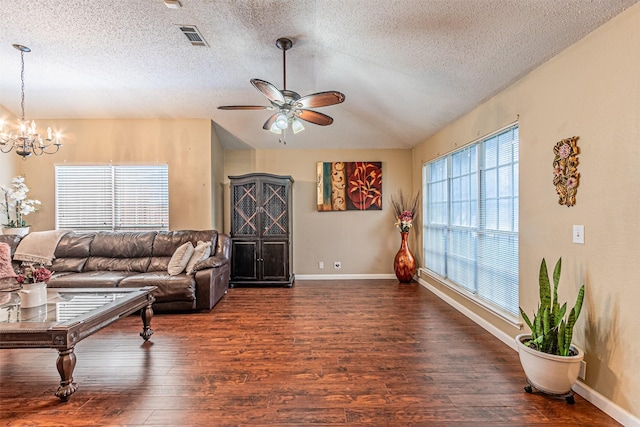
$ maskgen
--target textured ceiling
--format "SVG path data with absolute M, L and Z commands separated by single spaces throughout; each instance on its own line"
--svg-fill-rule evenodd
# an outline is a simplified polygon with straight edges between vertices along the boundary
M 20 53 L 10 45 L 17 42 L 33 49 L 25 57 L 26 118 L 204 118 L 213 120 L 224 145 L 229 148 L 282 148 L 277 135 L 261 129 L 269 111 L 218 111 L 217 106 L 241 104 L 268 105 L 267 99 L 248 82 L 252 77 L 269 81 L 282 90 L 282 53 L 274 44 L 282 35 L 294 40 L 294 47 L 287 52 L 287 88 L 302 95 L 334 89 L 347 95 L 345 103 L 317 109 L 336 120 L 326 128 L 307 123 L 305 132 L 287 137 L 287 148 L 411 148 L 638 1 L 629 0 L 182 0 L 182 9 L 168 9 L 161 0 L 46 0 L 30 1 L 0 0 L 0 104 L 20 116 Z M 210 46 L 194 48 L 176 25 L 196 25 Z

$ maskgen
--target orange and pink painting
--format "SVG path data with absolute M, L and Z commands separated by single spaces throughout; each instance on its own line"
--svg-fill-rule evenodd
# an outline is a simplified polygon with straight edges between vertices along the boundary
M 382 210 L 382 162 L 317 162 L 317 211 L 371 210 Z

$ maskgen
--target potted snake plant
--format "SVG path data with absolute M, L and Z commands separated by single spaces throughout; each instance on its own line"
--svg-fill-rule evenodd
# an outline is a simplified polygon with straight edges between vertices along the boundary
M 524 390 L 532 393 L 532 387 L 545 393 L 565 397 L 568 403 L 573 403 L 573 393 L 571 389 L 577 380 L 584 355 L 582 350 L 571 343 L 574 326 L 580 314 L 584 297 L 584 284 L 580 287 L 575 305 L 567 314 L 567 304 L 559 305 L 557 292 L 561 271 L 561 257 L 556 263 L 553 273 L 553 290 L 551 287 L 545 259 L 542 260 L 539 273 L 539 289 L 540 299 L 538 309 L 532 321 L 520 306 L 520 312 L 524 321 L 531 330 L 531 334 L 521 334 L 515 337 L 521 363 L 529 384 Z

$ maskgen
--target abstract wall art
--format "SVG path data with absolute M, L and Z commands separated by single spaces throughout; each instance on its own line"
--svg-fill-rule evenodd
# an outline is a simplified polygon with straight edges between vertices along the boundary
M 317 162 L 317 211 L 382 210 L 382 162 Z

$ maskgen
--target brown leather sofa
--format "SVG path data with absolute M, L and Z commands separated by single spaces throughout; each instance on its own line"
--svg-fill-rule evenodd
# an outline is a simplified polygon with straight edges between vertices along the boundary
M 158 287 L 153 294 L 156 299 L 153 306 L 154 310 L 159 312 L 176 311 L 210 310 L 227 292 L 229 285 L 231 238 L 214 230 L 195 231 L 183 230 L 178 231 L 120 232 L 70 232 L 62 236 L 56 248 L 53 263 L 50 269 L 54 272 L 47 287 L 58 288 L 141 287 L 151 285 Z M 189 240 L 195 247 L 198 241 L 211 242 L 212 255 L 195 265 L 193 274 L 169 275 L 168 270 L 169 261 L 177 248 Z M 14 252 L 17 245 L 16 239 L 9 241 L 8 236 L 4 236 Z

